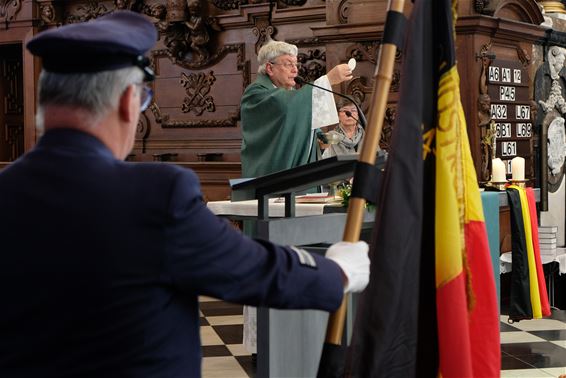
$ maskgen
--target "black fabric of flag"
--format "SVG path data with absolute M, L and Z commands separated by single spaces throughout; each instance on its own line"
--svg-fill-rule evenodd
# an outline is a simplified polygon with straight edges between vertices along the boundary
M 521 207 L 520 195 L 518 190 L 511 188 L 506 189 L 509 202 L 511 217 L 512 251 L 512 265 L 510 294 L 509 311 L 509 319 L 513 321 L 517 321 L 533 318 L 532 307 L 530 297 L 529 270 L 523 217 Z
M 423 129 L 432 126 L 436 101 L 436 89 L 433 84 L 435 75 L 432 42 L 432 11 L 430 1 L 415 1 L 407 33 L 409 43 L 404 50 L 400 99 L 398 103 L 396 125 L 392 134 L 388 159 L 382 183 L 370 252 L 371 264 L 370 283 L 359 299 L 353 336 L 346 364 L 346 376 L 361 377 L 386 377 L 436 376 L 436 317 L 434 269 L 434 174 L 423 178 Z M 419 338 L 424 339 L 425 355 L 417 353 Z M 431 221 L 425 222 L 423 214 L 430 211 Z M 429 299 L 419 307 L 419 296 Z M 419 327 L 420 320 L 427 324 L 423 327 Z M 423 198 L 423 185 L 432 188 L 425 189 Z

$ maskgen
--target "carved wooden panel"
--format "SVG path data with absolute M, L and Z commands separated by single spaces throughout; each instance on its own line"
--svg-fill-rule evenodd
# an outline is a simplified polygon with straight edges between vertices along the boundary
M 8 115 L 21 115 L 23 111 L 23 95 L 22 90 L 23 86 L 22 65 L 21 59 L 8 57 L 2 60 L 2 66 L 1 70 L 4 78 L 3 83 L 5 88 L 4 105 L 4 113 Z
M 9 23 L 15 19 L 17 14 L 20 10 L 22 6 L 22 0 L 0 0 L 0 22 L 7 30 L 9 27 Z
M 24 111 L 23 84 L 23 78 L 21 54 L 21 45 L 8 45 L 4 46 L 0 45 L 0 105 L 0 137 L 0 161 L 15 161 L 24 151 L 24 130 L 23 115 Z
M 73 0 L 69 1 L 45 0 L 26 2 L 19 0 L 0 0 L 0 33 L 11 33 L 21 14 L 29 15 L 28 27 L 52 28 L 62 24 L 86 21 L 120 9 L 127 9 L 147 15 L 159 31 L 159 40 L 151 55 L 152 65 L 158 76 L 152 86 L 156 97 L 141 117 L 136 134 L 136 143 L 130 160 L 149 161 L 167 156 L 180 164 L 209 163 L 207 159 L 221 159 L 210 163 L 228 163 L 238 165 L 241 140 L 239 125 L 240 98 L 245 88 L 255 78 L 257 50 L 269 38 L 295 43 L 299 46 L 302 76 L 311 81 L 328 69 L 353 57 L 358 61 L 353 80 L 333 88 L 356 99 L 367 114 L 374 85 L 374 71 L 385 18 L 386 2 L 370 0 L 171 0 Z M 480 172 L 482 135 L 478 127 L 479 95 L 483 93 L 477 88 L 483 63 L 475 58 L 485 44 L 492 42 L 497 59 L 529 64 L 532 44 L 546 35 L 537 25 L 543 20 L 540 11 L 532 0 L 495 0 L 485 1 L 461 0 L 459 12 L 462 17 L 457 25 L 458 39 L 458 56 L 462 97 L 476 170 Z M 402 79 L 399 69 L 402 54 L 398 54 L 386 112 L 381 146 L 386 149 L 394 122 L 399 85 Z M 5 106 L 17 113 L 19 92 L 11 90 Z M 22 40 L 33 30 L 29 30 L 14 37 L 4 37 L 4 41 Z M 197 167 L 203 176 L 213 167 L 209 164 Z M 218 187 L 212 184 L 208 186 L 216 198 L 221 197 Z M 36 75 L 39 67 L 31 66 L 26 71 L 26 75 Z M 34 112 L 28 104 L 24 112 Z M 477 12 L 494 16 L 486 17 Z M 0 128 L 4 134 L 3 122 Z

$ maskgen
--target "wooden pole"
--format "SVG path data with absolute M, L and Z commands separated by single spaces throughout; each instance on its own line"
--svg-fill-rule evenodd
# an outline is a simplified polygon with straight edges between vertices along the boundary
M 391 82 L 396 52 L 397 48 L 394 44 L 388 43 L 382 45 L 375 73 L 375 83 L 370 106 L 371 111 L 363 144 L 360 153 L 359 161 L 374 165 L 381 135 L 386 106 Z M 354 242 L 359 240 L 365 206 L 365 199 L 359 198 L 350 198 L 343 237 L 343 241 Z M 341 344 L 346 313 L 347 303 L 347 297 L 344 297 L 342 304 L 337 311 L 330 315 L 325 339 L 326 343 L 337 345 Z M 403 14 L 404 0 L 391 0 L 389 4 L 389 10 Z

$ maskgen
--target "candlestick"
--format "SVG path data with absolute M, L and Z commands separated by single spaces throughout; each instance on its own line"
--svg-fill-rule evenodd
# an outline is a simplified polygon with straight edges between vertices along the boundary
M 505 165 L 501 159 L 499 158 L 495 158 L 497 159 L 492 159 L 492 182 L 497 182 L 501 183 L 506 181 Z
M 516 157 L 511 160 L 512 181 L 513 180 L 524 180 L 525 178 L 525 159 L 521 157 Z

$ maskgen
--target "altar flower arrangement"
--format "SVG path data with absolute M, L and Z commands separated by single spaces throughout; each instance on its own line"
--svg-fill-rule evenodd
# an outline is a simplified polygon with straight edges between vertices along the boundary
M 341 203 L 343 207 L 348 207 L 352 189 L 352 184 L 348 182 L 349 183 L 344 183 L 340 184 L 338 188 L 338 192 L 340 196 L 342 199 Z M 375 209 L 375 204 L 373 204 L 366 202 L 365 204 L 365 208 L 370 211 L 374 211 Z

